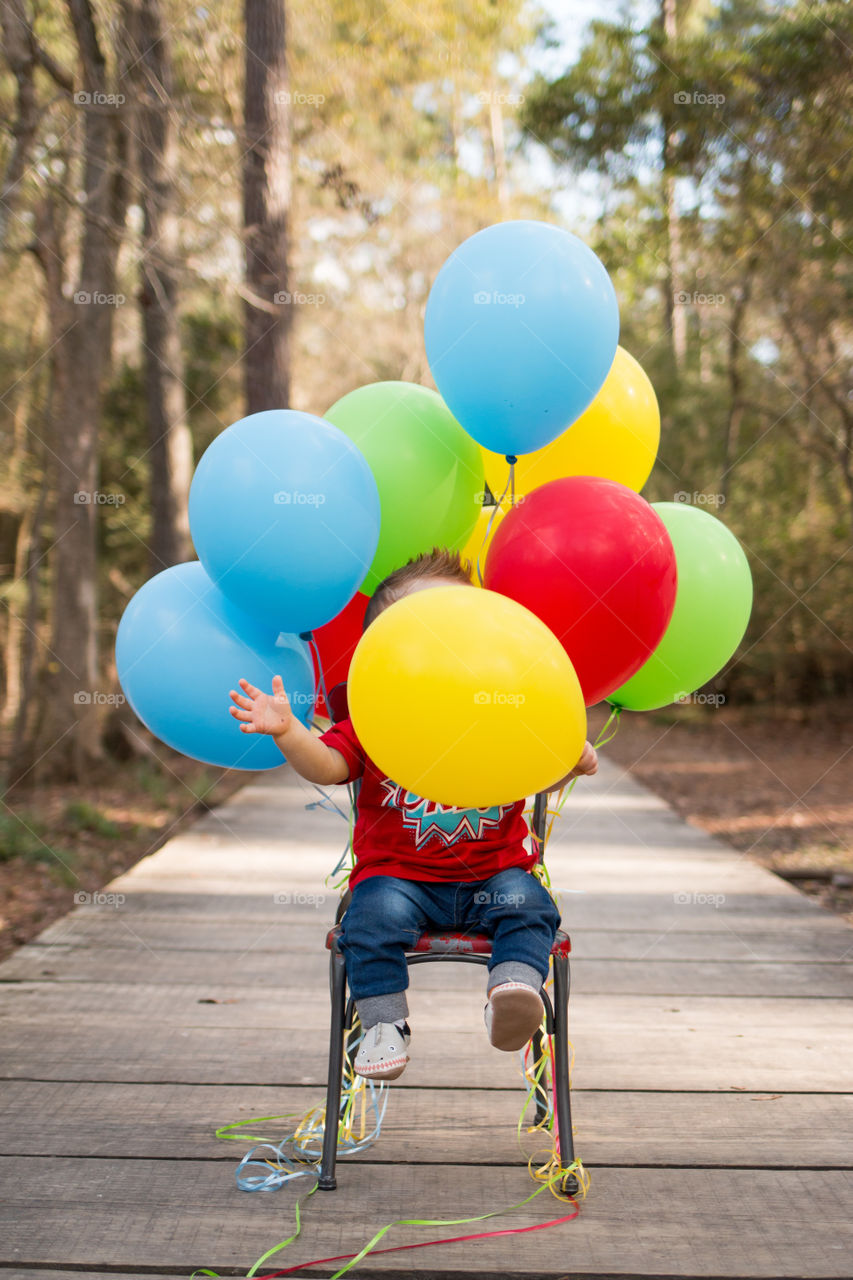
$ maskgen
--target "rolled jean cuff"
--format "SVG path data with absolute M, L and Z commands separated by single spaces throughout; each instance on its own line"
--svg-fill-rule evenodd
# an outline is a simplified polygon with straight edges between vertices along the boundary
M 379 1023 L 392 1023 L 405 1020 L 409 1011 L 405 990 L 386 994 L 357 998 L 355 1002 L 362 1028 L 366 1030 Z
M 505 961 L 497 964 L 490 971 L 487 987 L 487 994 L 498 984 L 511 981 L 520 982 L 531 987 L 538 993 L 543 985 L 543 977 L 536 968 L 523 962 L 517 961 Z

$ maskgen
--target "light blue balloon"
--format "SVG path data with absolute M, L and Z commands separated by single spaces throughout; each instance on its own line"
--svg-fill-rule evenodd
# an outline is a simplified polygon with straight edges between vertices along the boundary
M 314 706 L 314 681 L 312 661 L 307 644 L 295 635 L 278 633 L 242 612 L 216 588 L 198 561 L 167 568 L 144 584 L 129 602 L 122 617 L 116 638 L 116 661 L 119 680 L 130 706 L 150 731 L 170 747 L 202 762 L 235 769 L 264 770 L 284 764 L 284 757 L 270 735 L 244 734 L 230 711 L 229 692 L 241 677 L 269 693 L 273 675 L 280 674 L 297 719 L 309 724 Z
M 425 314 L 425 345 L 431 373 L 445 402 L 462 426 L 484 447 L 498 453 L 514 455 L 535 451 L 556 438 L 587 409 L 603 384 L 614 359 L 619 335 L 618 305 L 612 283 L 601 261 L 579 238 L 560 228 L 540 221 L 522 220 L 494 224 L 465 240 L 444 263 L 430 291 Z
M 247 612 L 280 630 L 299 633 L 318 628 L 335 617 L 354 595 L 375 554 L 380 528 L 380 500 L 372 471 L 360 450 L 342 431 L 324 419 L 293 410 L 271 410 L 245 417 L 223 431 L 205 451 L 196 469 L 189 496 L 189 518 L 195 549 L 210 577 L 232 601 Z

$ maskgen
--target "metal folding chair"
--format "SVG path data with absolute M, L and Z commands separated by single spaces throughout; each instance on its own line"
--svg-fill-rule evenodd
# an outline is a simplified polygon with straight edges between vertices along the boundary
M 319 1190 L 336 1190 L 336 1163 L 339 1124 L 342 1116 L 342 1077 L 344 1058 L 354 1059 L 359 1033 L 353 1029 L 355 1003 L 348 991 L 344 957 L 339 944 L 342 921 L 352 895 L 348 888 L 338 907 L 335 925 L 327 932 L 326 946 L 330 953 L 331 1024 L 325 1126 Z M 544 987 L 539 991 L 545 1008 L 546 1033 L 553 1036 L 554 1107 L 562 1164 L 567 1167 L 574 1161 L 569 1070 L 568 1005 L 570 986 L 570 938 L 564 931 L 558 929 L 552 949 L 553 1003 Z M 456 961 L 486 965 L 491 954 L 492 940 L 485 934 L 449 933 L 444 930 L 423 932 L 413 948 L 405 953 L 408 966 L 434 961 Z M 541 862 L 546 824 L 547 792 L 535 796 L 533 823 L 537 851 Z M 327 702 L 333 720 L 346 716 L 345 686 L 339 685 L 330 691 Z M 536 1090 L 536 1123 L 543 1121 L 549 1108 L 544 1073 Z M 573 1172 L 565 1177 L 559 1187 L 566 1194 L 575 1194 L 580 1186 Z M 539 1061 L 543 1050 L 542 1027 L 533 1035 L 534 1061 Z M 330 1117 L 338 1117 L 338 1123 L 330 1123 Z

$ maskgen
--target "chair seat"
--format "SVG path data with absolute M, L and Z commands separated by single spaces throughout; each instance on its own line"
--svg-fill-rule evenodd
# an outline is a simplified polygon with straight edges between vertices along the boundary
M 421 934 L 413 948 L 408 950 L 407 954 L 463 954 L 490 955 L 492 950 L 492 939 L 487 935 L 440 931 L 427 931 Z M 551 951 L 552 955 L 567 957 L 571 951 L 570 937 L 564 932 L 558 929 Z M 341 927 L 339 923 L 329 930 L 326 939 L 326 949 L 337 948 Z

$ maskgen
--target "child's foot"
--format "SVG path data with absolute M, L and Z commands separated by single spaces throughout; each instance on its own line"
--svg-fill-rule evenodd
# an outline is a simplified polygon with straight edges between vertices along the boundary
M 541 1023 L 544 1011 L 544 1005 L 538 993 L 529 985 L 514 981 L 497 984 L 491 991 L 484 1015 L 490 1042 L 494 1047 L 506 1051 L 521 1050 L 529 1041 Z
M 355 1072 L 363 1077 L 388 1080 L 395 1079 L 401 1075 L 409 1059 L 406 1051 L 411 1039 L 409 1024 L 405 1021 L 401 1023 L 378 1023 L 368 1029 L 364 1034 L 354 1065 Z

